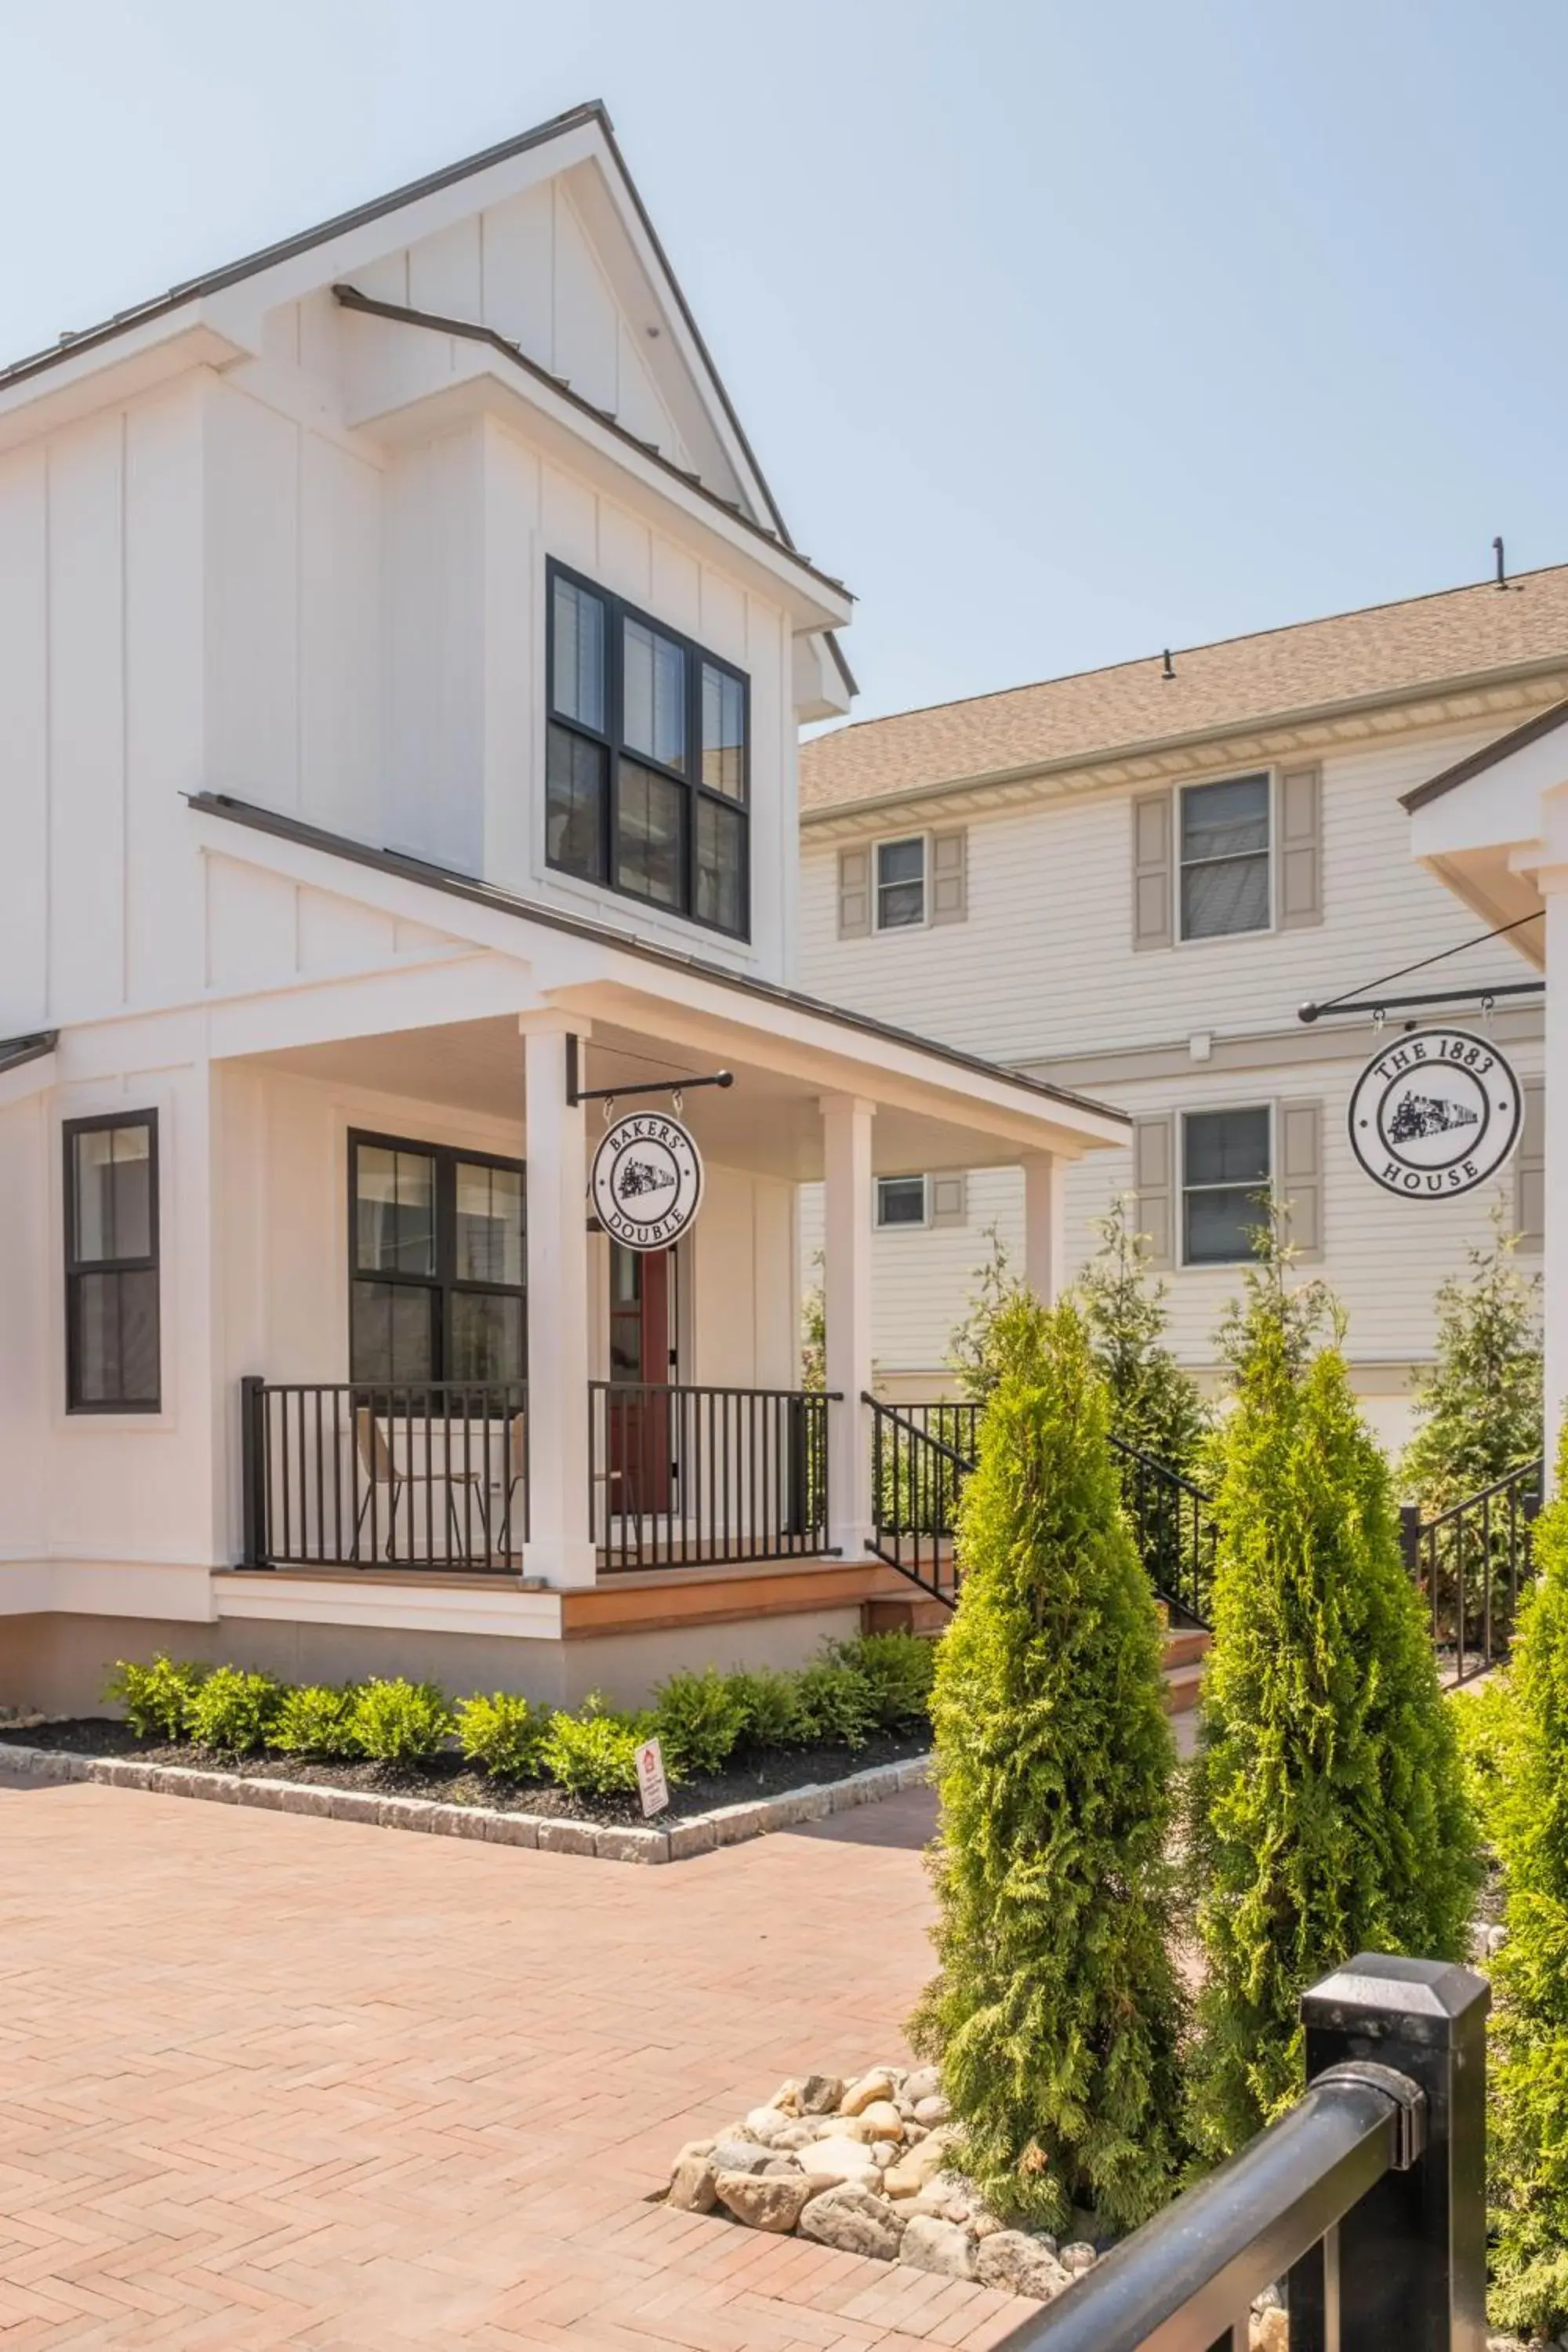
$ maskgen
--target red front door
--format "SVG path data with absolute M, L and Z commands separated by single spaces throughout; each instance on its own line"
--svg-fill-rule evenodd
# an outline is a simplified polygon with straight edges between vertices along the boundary
M 672 1251 L 636 1252 L 612 1242 L 610 1256 L 610 1379 L 628 1393 L 609 1399 L 608 1457 L 612 1511 L 638 1517 L 668 1511 L 671 1498 L 673 1399 L 666 1393 L 674 1375 Z

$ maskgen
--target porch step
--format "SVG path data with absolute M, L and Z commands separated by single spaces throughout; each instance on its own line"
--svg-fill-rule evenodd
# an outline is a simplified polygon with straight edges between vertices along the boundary
M 934 1638 L 940 1635 L 952 1622 L 952 1611 L 945 1601 L 912 1590 L 906 1598 L 903 1594 L 885 1594 L 868 1598 L 861 1605 L 862 1632 L 868 1634 L 893 1632 L 907 1633 Z
M 1179 1629 L 1165 1634 L 1163 1672 L 1165 1706 L 1168 1715 L 1187 1714 L 1198 1705 L 1205 1656 L 1212 1643 L 1212 1635 L 1203 1629 Z

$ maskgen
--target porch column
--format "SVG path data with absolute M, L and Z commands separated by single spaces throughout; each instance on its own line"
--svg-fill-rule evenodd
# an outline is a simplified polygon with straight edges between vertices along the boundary
M 588 1479 L 588 1263 L 584 1107 L 567 1102 L 568 1064 L 586 1024 L 552 1013 L 523 1015 L 526 1111 L 529 1534 L 524 1548 L 524 1572 L 560 1586 L 591 1584 L 596 1577 Z
M 848 1560 L 864 1557 L 872 1523 L 870 1444 L 861 1397 L 871 1386 L 872 1122 L 875 1106 L 853 1096 L 821 1098 L 825 1148 L 825 1253 L 826 1380 L 828 1391 L 841 1392 L 842 1402 L 829 1407 L 829 1545 Z
M 1022 1160 L 1025 1183 L 1025 1279 L 1027 1286 L 1046 1307 L 1054 1305 L 1060 1297 L 1064 1283 L 1066 1160 L 1058 1154 L 1030 1151 Z

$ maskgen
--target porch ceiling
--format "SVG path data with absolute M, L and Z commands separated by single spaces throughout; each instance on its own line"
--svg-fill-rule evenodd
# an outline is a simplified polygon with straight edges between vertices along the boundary
M 797 1181 L 818 1181 L 823 1176 L 821 1086 L 728 1053 L 721 1061 L 669 1044 L 643 1031 L 595 1019 L 585 1051 L 583 1084 L 590 1087 L 642 1083 L 730 1067 L 736 1082 L 731 1089 L 700 1088 L 686 1095 L 682 1115 L 714 1163 Z M 514 1021 L 505 1016 L 300 1046 L 249 1058 L 257 1066 L 490 1118 L 523 1122 L 523 1043 Z M 1018 1144 L 969 1122 L 883 1103 L 873 1124 L 874 1164 L 879 1174 L 1013 1164 L 1020 1156 Z M 599 1107 L 589 1105 L 590 1137 L 597 1123 Z M 857 1090 L 875 1100 L 875 1086 L 862 1082 Z

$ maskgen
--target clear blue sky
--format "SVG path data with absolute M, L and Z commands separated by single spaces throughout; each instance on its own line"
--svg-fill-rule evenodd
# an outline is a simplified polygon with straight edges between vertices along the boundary
M 1548 0 L 0 0 L 0 356 L 21 352 L 595 94 L 603 100 L 798 541 L 862 599 L 847 644 L 869 715 L 1467 581 L 1486 572 L 1497 530 L 1516 569 L 1568 558 L 1563 92 L 1568 87 L 1568 11 Z

